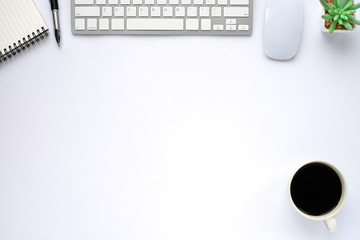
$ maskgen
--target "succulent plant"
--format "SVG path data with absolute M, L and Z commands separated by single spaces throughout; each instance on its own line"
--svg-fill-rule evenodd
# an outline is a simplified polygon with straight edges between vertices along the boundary
M 360 9 L 360 3 L 354 4 L 354 0 L 334 0 L 334 5 L 330 5 L 327 0 L 320 0 L 320 2 L 325 9 L 327 10 L 328 14 L 323 15 L 322 18 L 325 20 L 332 20 L 332 22 L 329 28 L 329 33 L 332 33 L 335 29 L 337 24 L 342 25 L 347 29 L 351 31 L 353 30 L 353 28 L 352 24 L 360 25 L 360 21 L 356 19 L 355 20 L 354 14 L 359 7 Z

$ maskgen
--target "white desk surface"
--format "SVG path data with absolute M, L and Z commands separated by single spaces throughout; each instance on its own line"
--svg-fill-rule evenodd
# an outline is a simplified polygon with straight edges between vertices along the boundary
M 303 37 L 298 55 L 292 61 L 284 62 L 271 61 L 264 56 L 262 46 L 265 0 L 254 0 L 254 31 L 252 37 L 150 36 L 73 36 L 70 30 L 70 0 L 60 2 L 62 33 L 62 48 L 58 48 L 52 34 L 43 42 L 0 66 L 0 240 L 72 240 L 85 239 L 90 240 L 111 239 L 122 240 L 247 239 L 336 240 L 359 239 L 360 193 L 360 73 L 360 31 L 344 36 L 328 36 L 320 32 L 319 7 L 317 1 L 305 1 L 305 12 Z M 327 160 L 337 166 L 346 177 L 349 192 L 346 204 L 337 217 L 339 228 L 336 233 L 328 233 L 322 222 L 313 222 L 302 217 L 291 207 L 287 194 L 287 186 L 290 175 L 302 164 L 313 159 Z M 35 0 L 50 29 L 54 29 L 48 1 Z

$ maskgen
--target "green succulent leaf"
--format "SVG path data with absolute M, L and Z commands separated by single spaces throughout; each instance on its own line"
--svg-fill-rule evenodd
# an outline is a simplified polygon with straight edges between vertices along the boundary
M 338 21 L 339 19 L 339 15 L 335 15 L 334 17 L 334 21 Z
M 341 9 L 345 7 L 345 6 L 349 0 L 338 0 L 339 8 L 341 8 Z
M 336 25 L 337 25 L 337 21 L 333 21 L 333 22 L 329 28 L 329 33 L 332 34 L 335 29 Z
M 348 3 L 354 0 L 343 0 L 343 3 L 342 8 L 345 8 Z M 352 3 L 352 5 L 353 5 L 353 4 Z
M 342 2 L 341 0 L 334 0 L 334 3 L 337 8 L 341 8 Z
M 335 15 L 337 14 L 333 11 L 335 10 L 328 10 L 329 14 L 334 15 Z
M 321 5 L 327 10 L 331 10 L 332 9 L 328 3 L 324 0 L 320 0 Z
M 354 16 L 352 15 L 347 15 L 348 19 L 349 20 L 354 18 Z
M 360 21 L 354 18 L 352 19 L 347 20 L 351 23 L 358 25 L 360 25 Z
M 354 5 L 354 1 L 353 0 L 349 0 L 347 4 L 344 6 L 343 11 L 344 11 L 348 9 Z
M 352 25 L 348 22 L 346 21 L 344 21 L 343 24 L 348 30 L 352 31 L 353 29 Z
M 356 3 L 358 4 L 354 4 L 350 9 L 351 10 L 355 10 L 359 8 L 360 8 L 360 3 Z
M 356 12 L 356 10 L 348 10 L 343 13 L 347 15 L 348 15 L 352 14 Z
M 323 15 L 322 18 L 325 20 L 330 20 L 334 18 L 334 16 L 333 15 L 325 14 L 327 15 Z
M 340 17 L 338 20 L 338 23 L 341 25 L 343 25 L 343 21 Z

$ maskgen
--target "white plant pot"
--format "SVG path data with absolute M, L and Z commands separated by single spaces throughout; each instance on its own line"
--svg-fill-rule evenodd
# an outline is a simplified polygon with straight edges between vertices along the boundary
M 324 33 L 326 33 L 332 35 L 328 32 L 330 31 L 325 27 L 325 20 L 321 18 L 325 13 L 325 9 L 321 6 L 321 12 L 320 10 L 321 15 L 320 16 L 321 22 L 320 27 L 321 27 L 321 31 Z M 351 33 L 356 30 L 356 25 L 354 25 L 353 31 L 350 31 L 346 29 L 347 30 L 341 29 L 335 29 L 332 34 L 337 34 L 335 35 L 342 34 L 347 34 Z M 356 17 L 356 13 L 354 13 L 354 17 Z

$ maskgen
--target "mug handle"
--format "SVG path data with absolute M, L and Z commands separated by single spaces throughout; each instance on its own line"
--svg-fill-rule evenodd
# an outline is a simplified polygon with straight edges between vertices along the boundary
M 334 218 L 331 218 L 324 220 L 324 222 L 327 228 L 330 232 L 333 232 L 337 230 L 337 223 L 335 219 Z

